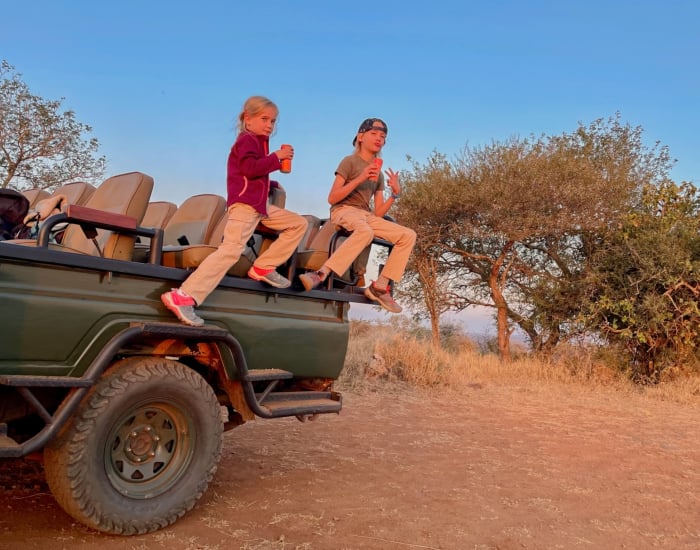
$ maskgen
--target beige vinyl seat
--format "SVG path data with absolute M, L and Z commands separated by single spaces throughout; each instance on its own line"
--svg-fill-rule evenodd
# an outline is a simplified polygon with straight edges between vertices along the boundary
M 141 226 L 145 228 L 164 229 L 177 210 L 177 205 L 168 201 L 151 201 L 148 205 L 142 221 Z M 137 261 L 146 261 L 147 254 L 150 247 L 150 239 L 142 236 L 137 239 L 134 260 Z
M 29 208 L 32 209 L 36 204 L 38 202 L 51 196 L 51 193 L 44 189 L 38 188 L 27 189 L 21 192 L 29 201 Z
M 95 186 L 89 183 L 78 181 L 64 184 L 51 193 L 51 197 L 60 196 L 64 196 L 69 204 L 81 205 L 85 205 L 96 190 Z
M 71 182 L 63 185 L 55 190 L 45 198 L 37 201 L 28 211 L 24 221 L 24 227 L 22 234 L 28 236 L 35 237 L 42 222 L 52 215 L 65 212 L 68 206 L 72 204 L 79 205 L 84 205 L 89 199 L 95 191 L 95 187 L 87 182 Z M 65 224 L 61 224 L 61 226 L 54 226 L 52 239 L 60 242 Z
M 132 258 L 136 228 L 143 218 L 154 185 L 153 178 L 140 172 L 131 172 L 112 176 L 106 180 L 95 189 L 83 205 L 69 205 L 65 213 L 68 223 L 60 244 L 52 243 L 51 248 L 70 252 L 116 259 L 128 260 Z M 35 246 L 39 243 L 35 240 L 16 240 L 7 242 L 17 244 Z M 100 228 L 100 224 L 123 228 L 127 233 L 122 233 L 109 229 Z M 82 222 L 85 229 L 76 222 Z
M 167 224 L 177 210 L 177 204 L 167 201 L 151 201 L 148 205 L 141 224 L 144 227 L 159 228 L 163 229 Z
M 346 231 L 332 223 L 329 219 L 322 220 L 314 216 L 305 216 L 309 222 L 309 227 L 299 246 L 296 257 L 296 266 L 299 271 L 315 271 L 320 269 L 333 251 L 339 247 L 349 235 Z M 364 286 L 364 277 L 371 250 L 371 244 L 356 258 L 349 269 L 340 277 L 335 275 L 327 279 L 327 287 L 332 287 L 334 281 L 337 280 L 346 285 L 355 285 Z
M 350 232 L 334 224 L 328 219 L 322 220 L 313 216 L 306 216 L 309 222 L 309 227 L 306 234 L 301 242 L 296 255 L 296 270 L 301 271 L 314 271 L 320 269 L 328 258 L 349 237 Z M 333 274 L 326 279 L 325 286 L 330 289 L 337 282 L 342 286 L 366 286 L 365 276 L 373 244 L 381 247 L 389 252 L 393 249 L 393 244 L 385 240 L 375 237 L 370 245 L 365 248 L 353 262 L 346 272 L 340 276 Z M 392 216 L 383 216 L 388 220 L 393 221 Z
M 226 212 L 226 200 L 221 196 L 214 194 L 200 194 L 188 198 L 180 205 L 164 229 L 162 264 L 168 267 L 197 267 L 200 262 L 197 251 L 201 247 L 207 247 L 217 226 Z
M 174 267 L 189 269 L 198 267 L 204 259 L 216 250 L 221 243 L 228 218 L 226 209 L 214 226 L 207 240 L 200 244 L 193 244 L 176 247 L 172 246 L 164 247 L 162 265 Z M 229 270 L 228 275 L 244 277 L 258 255 L 262 253 L 272 241 L 274 237 L 273 232 L 260 226 L 257 232 L 252 236 L 237 263 Z M 286 201 L 286 191 L 280 186 L 271 191 L 269 203 L 284 209 Z
M 299 245 L 297 255 L 297 267 L 307 271 L 314 271 L 320 269 L 329 256 L 329 248 L 331 239 L 337 228 L 327 219 L 323 220 L 315 216 L 309 215 L 304 215 L 308 222 L 307 230 Z

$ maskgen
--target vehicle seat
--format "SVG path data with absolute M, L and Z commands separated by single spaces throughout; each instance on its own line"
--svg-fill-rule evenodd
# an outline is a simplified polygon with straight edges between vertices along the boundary
M 206 257 L 215 251 L 222 242 L 224 231 L 228 218 L 228 211 L 224 210 L 214 226 L 207 240 L 203 243 L 180 246 L 172 246 L 164 247 L 162 264 L 166 266 L 190 269 L 198 267 Z M 271 240 L 256 232 L 251 238 L 237 263 L 228 271 L 229 275 L 244 277 L 248 270 L 257 257 L 269 246 Z M 280 186 L 271 190 L 269 203 L 284 209 L 286 201 L 286 191 Z
M 199 249 L 203 247 L 207 248 L 216 228 L 226 213 L 226 201 L 222 196 L 211 194 L 201 194 L 189 198 L 183 202 L 166 225 L 164 229 L 164 240 L 162 264 L 169 267 L 177 267 L 186 268 L 198 266 L 201 262 Z
M 44 189 L 38 188 L 29 189 L 20 192 L 29 200 L 29 208 L 32 209 L 37 202 L 46 198 L 50 197 L 50 193 Z
M 164 229 L 169 221 L 177 210 L 177 205 L 168 201 L 151 201 L 148 205 L 142 221 L 140 225 L 145 228 L 149 228 Z M 141 236 L 137 238 L 134 261 L 146 261 L 147 257 L 147 253 L 150 247 L 150 238 Z
M 65 212 L 69 204 L 84 205 L 96 190 L 94 186 L 85 182 L 73 182 L 62 185 L 46 197 L 39 200 L 30 208 L 24 219 L 24 227 L 20 232 L 18 238 L 35 238 L 43 221 L 52 215 Z M 66 224 L 59 224 L 52 229 L 52 242 L 61 241 Z
M 145 212 L 153 187 L 153 178 L 140 172 L 130 172 L 108 178 L 94 191 L 82 206 L 89 209 L 126 216 L 135 220 L 136 224 L 140 223 Z M 50 244 L 51 248 L 69 252 L 125 260 L 131 260 L 135 236 L 120 234 L 106 229 L 97 229 L 95 239 L 89 238 L 78 223 L 69 223 L 60 244 Z M 35 246 L 36 240 L 15 240 L 10 242 L 16 244 Z
M 85 205 L 96 190 L 96 187 L 86 182 L 71 182 L 61 186 L 51 193 L 51 197 L 62 195 L 66 198 L 68 204 Z
M 314 271 L 320 269 L 333 251 L 337 249 L 348 236 L 348 232 L 332 223 L 329 219 L 321 220 L 313 216 L 307 216 L 309 223 L 307 234 L 301 242 L 297 254 L 297 269 L 303 271 Z M 337 279 L 344 284 L 354 285 L 362 281 L 366 270 L 371 250 L 371 243 L 360 254 L 354 261 L 349 269 L 339 278 L 335 275 L 327 280 L 329 287 L 333 284 L 333 280 Z
M 177 210 L 177 204 L 167 201 L 151 201 L 148 205 L 141 224 L 143 227 L 158 228 L 164 228 Z

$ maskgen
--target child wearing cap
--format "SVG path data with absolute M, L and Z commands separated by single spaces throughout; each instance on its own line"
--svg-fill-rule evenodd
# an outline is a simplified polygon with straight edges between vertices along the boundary
M 369 118 L 362 122 L 353 141 L 354 153 L 342 159 L 335 172 L 335 178 L 328 197 L 331 207 L 330 222 L 352 233 L 318 271 L 303 273 L 299 278 L 307 291 L 319 286 L 331 272 L 342 275 L 375 237 L 388 241 L 394 245 L 378 278 L 365 289 L 365 296 L 378 303 L 386 310 L 395 313 L 401 312 L 402 308 L 396 303 L 390 293 L 390 281 L 398 282 L 402 277 L 416 239 L 415 231 L 383 218 L 400 195 L 399 175 L 391 169 L 386 170 L 391 196 L 384 198 L 385 178 L 374 159 L 378 159 L 386 140 L 388 129 L 384 121 L 377 118 Z

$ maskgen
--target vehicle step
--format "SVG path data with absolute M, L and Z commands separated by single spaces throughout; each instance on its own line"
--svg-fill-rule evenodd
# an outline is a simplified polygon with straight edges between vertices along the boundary
M 283 401 L 269 402 L 265 402 L 262 406 L 266 408 L 276 416 L 288 416 L 307 415 L 338 412 L 341 410 L 341 404 L 336 401 L 325 399 L 307 399 L 309 400 L 287 402 Z
M 260 404 L 263 407 L 267 408 L 275 417 L 305 415 L 311 415 L 319 413 L 330 413 L 339 412 L 342 407 L 342 400 L 340 394 L 332 392 L 301 391 L 303 392 L 276 392 L 268 394 Z
M 293 373 L 280 369 L 253 369 L 248 371 L 246 378 L 246 380 L 251 382 L 275 380 L 285 379 L 289 379 L 293 377 Z

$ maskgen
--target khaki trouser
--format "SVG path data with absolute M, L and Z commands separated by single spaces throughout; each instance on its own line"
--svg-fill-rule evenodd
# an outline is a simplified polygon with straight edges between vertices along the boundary
M 254 262 L 255 267 L 265 270 L 273 269 L 287 261 L 295 251 L 306 230 L 308 221 L 300 215 L 272 205 L 267 206 L 268 216 L 264 217 L 251 206 L 241 203 L 235 203 L 228 208 L 228 218 L 221 245 L 200 264 L 181 286 L 181 290 L 191 296 L 199 306 L 216 287 L 229 270 L 239 259 L 249 239 L 259 223 L 271 229 L 281 232 L 278 237 Z
M 351 232 L 351 234 L 324 264 L 338 275 L 342 275 L 375 237 L 391 242 L 394 246 L 380 275 L 397 282 L 401 279 L 416 240 L 416 233 L 411 229 L 376 216 L 370 212 L 350 206 L 341 206 L 331 211 L 331 222 Z

